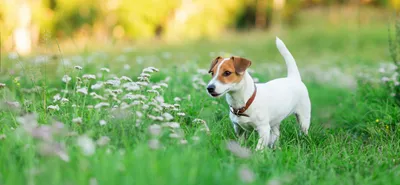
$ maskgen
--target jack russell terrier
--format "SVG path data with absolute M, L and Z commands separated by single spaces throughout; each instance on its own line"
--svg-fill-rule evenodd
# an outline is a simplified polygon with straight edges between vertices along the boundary
M 303 132 L 306 136 L 310 125 L 311 111 L 311 105 L 307 89 L 305 85 L 302 81 L 295 60 L 283 42 L 277 36 L 276 41 L 277 48 L 286 62 L 288 74 L 286 78 L 281 78 L 272 80 L 266 83 L 255 84 L 252 78 L 246 69 L 251 65 L 251 61 L 247 59 L 233 56 L 229 58 L 218 57 L 212 61 L 209 72 L 213 76 L 207 87 L 208 93 L 213 97 L 220 97 L 226 94 L 226 100 L 230 107 L 230 118 L 233 124 L 234 130 L 237 136 L 244 136 L 245 132 L 255 129 L 259 133 L 259 138 L 256 150 L 262 150 L 266 145 L 273 147 L 280 134 L 279 128 L 282 120 L 294 113 Z

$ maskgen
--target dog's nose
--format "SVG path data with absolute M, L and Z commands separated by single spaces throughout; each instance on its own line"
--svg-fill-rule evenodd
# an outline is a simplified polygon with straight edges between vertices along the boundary
M 215 85 L 210 85 L 207 87 L 207 91 L 210 93 L 214 92 L 215 90 Z

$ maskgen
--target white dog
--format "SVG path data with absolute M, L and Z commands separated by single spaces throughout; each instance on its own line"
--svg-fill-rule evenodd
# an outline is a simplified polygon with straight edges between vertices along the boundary
M 286 62 L 288 74 L 287 78 L 281 78 L 270 81 L 266 83 L 255 84 L 252 78 L 246 69 L 251 65 L 251 61 L 240 57 L 234 57 L 226 58 L 218 57 L 212 61 L 209 72 L 213 76 L 207 87 L 208 93 L 213 97 L 220 97 L 226 93 L 226 100 L 230 107 L 230 116 L 235 132 L 238 136 L 242 136 L 246 131 L 250 131 L 256 129 L 260 137 L 257 145 L 256 150 L 261 150 L 267 145 L 273 147 L 280 134 L 279 128 L 282 120 L 294 113 L 296 116 L 302 131 L 307 135 L 310 124 L 311 112 L 311 105 L 307 89 L 300 76 L 295 60 L 282 41 L 276 37 L 276 44 L 278 49 Z

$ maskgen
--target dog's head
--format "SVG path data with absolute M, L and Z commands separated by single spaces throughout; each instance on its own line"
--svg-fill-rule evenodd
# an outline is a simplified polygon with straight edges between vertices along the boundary
M 233 57 L 227 58 L 218 57 L 213 60 L 210 67 L 209 72 L 212 76 L 212 78 L 207 87 L 208 93 L 213 97 L 219 97 L 230 91 L 235 90 L 236 85 L 242 80 L 246 70 L 251 64 L 251 61 L 244 58 L 232 56 Z

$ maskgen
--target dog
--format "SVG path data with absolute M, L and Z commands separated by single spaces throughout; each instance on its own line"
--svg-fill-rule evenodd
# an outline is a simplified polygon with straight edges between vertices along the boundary
M 207 90 L 208 94 L 215 98 L 220 97 L 226 94 L 226 100 L 230 108 L 230 112 L 229 116 L 232 122 L 235 133 L 240 138 L 247 132 L 254 130 L 258 132 L 259 137 L 256 150 L 262 150 L 266 146 L 273 147 L 280 134 L 279 128 L 282 121 L 290 115 L 295 114 L 303 134 L 308 135 L 308 130 L 310 126 L 311 112 L 311 104 L 307 88 L 301 79 L 295 60 L 283 42 L 276 36 L 276 46 L 286 62 L 288 77 L 275 79 L 265 83 L 255 83 L 246 69 L 251 66 L 251 61 L 241 57 L 233 56 L 229 58 L 223 58 L 219 56 L 212 61 L 209 72 L 213 76 L 207 86 Z

